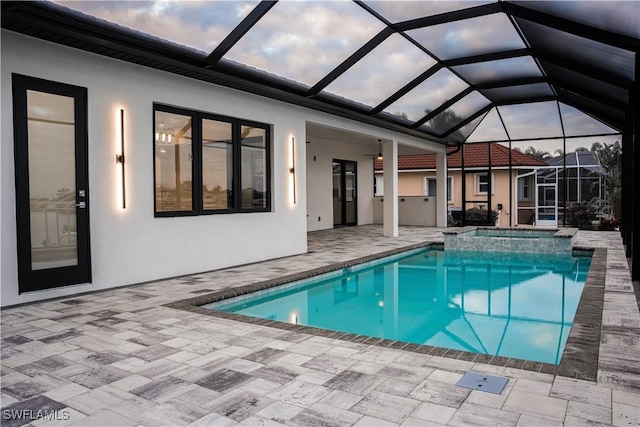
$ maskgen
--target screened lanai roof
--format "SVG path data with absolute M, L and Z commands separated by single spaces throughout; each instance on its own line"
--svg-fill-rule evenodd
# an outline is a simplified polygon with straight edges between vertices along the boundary
M 521 140 L 570 136 L 605 135 L 622 133 L 629 119 L 630 94 L 636 83 L 637 52 L 640 46 L 640 1 L 624 1 L 260 1 L 96 1 L 2 2 L 2 28 L 104 55 L 262 95 L 444 143 Z

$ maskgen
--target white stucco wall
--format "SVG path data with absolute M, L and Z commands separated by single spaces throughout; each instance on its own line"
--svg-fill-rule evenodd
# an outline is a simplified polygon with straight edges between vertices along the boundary
M 3 306 L 58 296 L 136 283 L 306 252 L 306 202 L 304 189 L 305 163 L 305 121 L 309 111 L 268 99 L 52 44 L 3 30 L 1 58 L 2 116 L 1 143 L 1 210 L 2 254 L 0 299 Z M 88 88 L 88 109 L 90 232 L 93 282 L 89 284 L 64 287 L 46 291 L 18 294 L 11 73 L 16 73 Z M 166 218 L 154 218 L 153 139 L 152 119 L 154 102 L 273 124 L 272 212 Z M 113 159 L 118 150 L 116 115 L 120 108 L 125 109 L 126 139 L 127 208 L 122 211 L 119 199 L 119 168 Z M 289 168 L 291 136 L 296 137 L 297 203 L 292 205 Z
M 307 225 L 308 231 L 312 231 L 333 228 L 332 171 L 332 165 L 333 159 L 357 161 L 357 225 L 371 224 L 373 219 L 371 200 L 373 196 L 373 159 L 366 155 L 372 152 L 370 147 L 342 142 L 315 139 L 312 143 L 306 144 L 308 181 L 307 190 Z
M 340 117 L 88 53 L 2 30 L 1 45 L 1 102 L 2 122 L 0 152 L 0 255 L 0 305 L 4 306 L 206 271 L 306 252 L 307 231 L 332 228 L 331 159 L 357 160 L 358 164 L 358 224 L 372 224 L 373 160 L 363 155 L 372 153 L 372 147 L 329 140 L 319 144 L 305 144 L 307 122 L 368 135 L 434 151 L 445 150 L 441 145 Z M 90 227 L 92 283 L 22 294 L 18 294 L 11 73 L 15 73 L 88 88 L 88 128 Z M 190 217 L 154 218 L 153 135 L 153 102 L 272 124 L 272 212 Z M 114 161 L 119 145 L 116 117 L 121 107 L 125 110 L 127 209 L 121 209 L 120 192 L 120 168 Z M 291 136 L 296 139 L 296 204 L 292 204 L 291 175 Z

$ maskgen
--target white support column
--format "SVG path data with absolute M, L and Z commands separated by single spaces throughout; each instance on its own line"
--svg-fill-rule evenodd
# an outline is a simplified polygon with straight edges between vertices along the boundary
M 447 158 L 446 153 L 436 153 L 436 181 L 437 185 L 436 192 L 437 196 L 436 201 L 436 227 L 447 227 L 448 211 L 447 188 L 448 177 L 447 168 Z
M 394 237 L 398 236 L 398 145 L 397 141 L 385 141 L 383 144 L 383 169 L 384 191 L 383 216 L 383 226 L 384 236 L 389 237 Z

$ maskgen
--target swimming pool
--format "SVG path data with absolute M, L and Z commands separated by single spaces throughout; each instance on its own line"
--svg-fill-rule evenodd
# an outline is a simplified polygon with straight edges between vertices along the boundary
M 259 292 L 208 305 L 211 309 L 284 322 L 438 347 L 555 364 L 559 364 L 587 275 L 591 260 L 588 254 L 576 252 L 572 255 L 510 254 L 487 254 L 418 249 L 404 254 Z

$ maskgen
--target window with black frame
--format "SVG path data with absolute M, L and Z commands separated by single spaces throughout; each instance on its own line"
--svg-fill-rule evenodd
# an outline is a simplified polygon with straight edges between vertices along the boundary
M 261 212 L 270 211 L 270 126 L 266 124 L 154 104 L 154 137 L 155 217 L 247 212 Z

